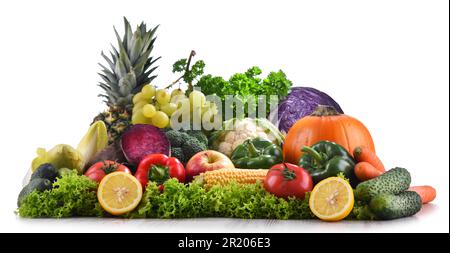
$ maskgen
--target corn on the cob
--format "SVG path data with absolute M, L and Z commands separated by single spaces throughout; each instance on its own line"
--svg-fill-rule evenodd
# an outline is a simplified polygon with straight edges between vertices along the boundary
M 209 171 L 203 173 L 195 177 L 195 182 L 202 184 L 206 189 L 210 188 L 215 185 L 219 185 L 222 186 L 230 183 L 234 181 L 239 184 L 253 184 L 258 181 L 263 182 L 268 172 L 268 169 L 237 169 L 226 168 L 222 169 Z

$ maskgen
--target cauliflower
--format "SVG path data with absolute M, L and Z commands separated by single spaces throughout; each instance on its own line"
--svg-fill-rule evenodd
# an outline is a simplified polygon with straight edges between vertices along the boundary
M 245 119 L 233 119 L 224 123 L 223 130 L 216 131 L 212 136 L 212 148 L 228 156 L 230 156 L 235 148 L 244 142 L 245 140 L 260 137 L 267 139 L 279 145 L 283 142 L 284 138 L 282 134 L 278 130 L 275 126 L 265 119 L 243 118 Z

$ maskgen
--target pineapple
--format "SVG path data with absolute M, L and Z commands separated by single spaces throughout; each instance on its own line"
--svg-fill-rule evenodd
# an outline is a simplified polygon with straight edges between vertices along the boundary
M 124 17 L 125 30 L 125 34 L 123 38 L 120 37 L 116 29 L 114 28 L 118 43 L 118 48 L 113 47 L 111 53 L 111 58 L 109 58 L 102 52 L 101 54 L 108 64 L 109 68 L 101 64 L 102 70 L 99 74 L 103 81 L 98 84 L 103 89 L 104 93 L 99 95 L 109 107 L 107 111 L 101 113 L 94 118 L 94 122 L 100 120 L 105 122 L 108 132 L 108 141 L 111 143 L 120 138 L 121 134 L 131 125 L 131 114 L 133 105 L 132 100 L 133 96 L 141 90 L 144 85 L 150 83 L 157 75 L 151 75 L 157 67 L 151 67 L 160 57 L 154 59 L 151 54 L 156 37 L 154 36 L 158 26 L 147 31 L 146 24 L 141 23 L 133 33 L 128 20 Z

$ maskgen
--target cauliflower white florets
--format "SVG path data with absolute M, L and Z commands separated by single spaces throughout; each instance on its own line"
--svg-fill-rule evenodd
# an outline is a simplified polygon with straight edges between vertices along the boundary
M 254 120 L 250 118 L 244 118 L 246 119 L 239 120 L 234 124 L 234 128 L 230 131 L 226 133 L 223 140 L 218 147 L 218 151 L 228 156 L 231 156 L 233 150 L 238 146 L 248 139 L 252 139 L 257 137 L 261 137 L 273 141 L 276 137 L 266 133 L 262 127 L 257 126 Z

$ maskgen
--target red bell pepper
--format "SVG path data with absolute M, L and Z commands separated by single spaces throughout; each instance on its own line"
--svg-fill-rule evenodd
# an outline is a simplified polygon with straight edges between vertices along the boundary
M 185 169 L 183 165 L 177 158 L 173 157 L 169 157 L 163 154 L 150 154 L 145 157 L 141 161 L 138 166 L 135 176 L 141 184 L 144 189 L 149 181 L 156 182 L 160 186 L 160 190 L 163 190 L 163 186 L 164 182 L 171 178 L 176 178 L 180 182 L 185 182 Z
M 99 183 L 107 174 L 118 171 L 123 172 L 130 174 L 131 174 L 131 172 L 128 167 L 122 164 L 109 160 L 104 160 L 106 161 L 101 161 L 94 164 L 86 171 L 84 175 L 96 182 Z

